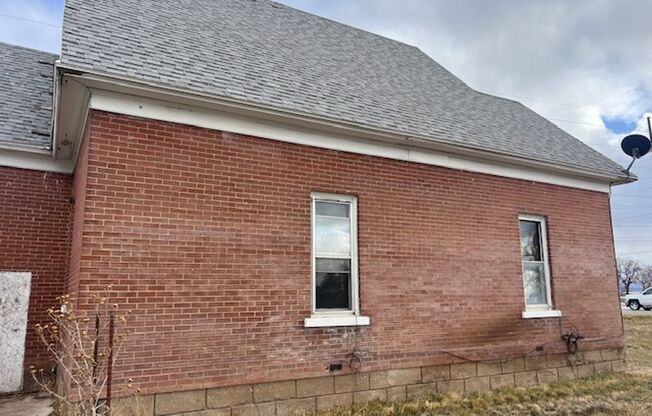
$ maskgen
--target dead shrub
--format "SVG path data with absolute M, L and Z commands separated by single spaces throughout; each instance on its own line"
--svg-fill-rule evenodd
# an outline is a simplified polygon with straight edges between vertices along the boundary
M 110 298 L 112 287 L 108 286 L 100 295 L 93 295 L 91 304 L 79 308 L 71 294 L 57 297 L 58 305 L 47 310 L 48 322 L 36 324 L 36 333 L 50 355 L 55 366 L 57 374 L 57 381 L 50 377 L 45 369 L 30 368 L 32 375 L 36 383 L 54 399 L 58 414 L 62 416 L 87 416 L 106 415 L 111 413 L 106 399 L 109 381 L 109 374 L 123 347 L 127 333 L 126 324 L 130 311 L 122 311 L 117 304 L 111 302 Z M 131 379 L 126 386 L 114 386 L 123 390 L 133 388 Z

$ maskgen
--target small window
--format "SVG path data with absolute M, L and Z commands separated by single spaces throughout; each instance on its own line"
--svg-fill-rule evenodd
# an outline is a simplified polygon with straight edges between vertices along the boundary
M 550 275 L 548 262 L 547 247 L 546 225 L 544 217 L 526 216 L 519 216 L 522 267 L 526 310 L 552 310 Z
M 641 294 L 646 295 L 652 295 L 652 288 L 646 290 Z
M 313 260 L 313 312 L 320 313 L 358 313 L 357 297 L 356 218 L 356 201 L 355 197 L 323 194 L 313 194 L 312 218 Z

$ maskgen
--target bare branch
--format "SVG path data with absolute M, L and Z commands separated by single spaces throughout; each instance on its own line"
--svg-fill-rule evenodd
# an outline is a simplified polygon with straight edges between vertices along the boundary
M 110 314 L 119 310 L 119 305 L 109 303 L 111 287 L 110 286 L 103 291 L 102 296 L 94 296 L 94 306 L 86 310 L 76 309 L 72 297 L 67 295 L 58 298 L 59 304 L 57 308 L 52 308 L 47 310 L 48 322 L 36 325 L 37 335 L 60 372 L 70 383 L 69 389 L 63 393 L 58 393 L 52 383 L 46 380 L 46 370 L 31 369 L 32 375 L 37 385 L 52 396 L 67 413 L 76 416 L 94 416 L 106 413 L 107 407 L 103 396 L 106 388 L 108 368 L 116 364 L 118 357 L 124 346 L 128 311 L 121 314 L 115 323 L 115 330 L 118 336 L 114 337 L 113 358 L 111 364 L 107 353 L 108 348 L 106 336 L 109 326 Z M 99 336 L 96 330 L 94 319 L 89 319 L 88 314 L 94 312 L 99 318 Z M 132 388 L 132 380 L 130 379 L 126 388 Z M 98 347 L 98 355 L 94 356 L 96 343 Z

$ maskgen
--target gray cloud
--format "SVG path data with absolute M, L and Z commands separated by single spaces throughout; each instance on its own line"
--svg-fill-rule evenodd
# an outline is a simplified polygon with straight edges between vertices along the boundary
M 644 114 L 652 115 L 652 55 L 649 51 L 649 18 L 652 14 L 652 1 L 579 1 L 443 0 L 358 0 L 354 2 L 343 0 L 325 2 L 301 0 L 282 0 L 283 3 L 417 46 L 468 84 L 479 90 L 517 99 L 551 120 L 580 139 L 625 165 L 630 161 L 619 150 L 619 143 L 624 134 L 614 134 L 603 125 L 602 117 L 614 117 L 636 122 L 636 130 L 647 134 L 644 121 Z M 612 205 L 618 254 L 630 254 L 652 264 L 652 158 L 648 157 L 637 162 L 633 170 L 641 179 L 639 183 L 615 188 Z M 637 215 L 650 215 L 633 219 Z

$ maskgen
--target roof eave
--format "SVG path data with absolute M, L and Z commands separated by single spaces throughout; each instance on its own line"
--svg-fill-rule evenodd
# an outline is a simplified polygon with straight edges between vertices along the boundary
M 535 168 L 575 177 L 585 178 L 613 185 L 629 183 L 637 180 L 635 175 L 622 173 L 617 175 L 575 167 L 556 164 L 511 155 L 488 149 L 452 144 L 438 138 L 424 137 L 403 134 L 395 131 L 375 128 L 360 124 L 277 108 L 216 95 L 193 92 L 188 90 L 103 72 L 59 62 L 57 66 L 61 74 L 80 81 L 87 87 L 151 98 L 164 99 L 168 101 L 208 108 L 217 108 L 241 114 L 255 115 L 264 119 L 277 120 L 334 131 L 339 131 L 385 142 L 399 143 L 493 161 Z

